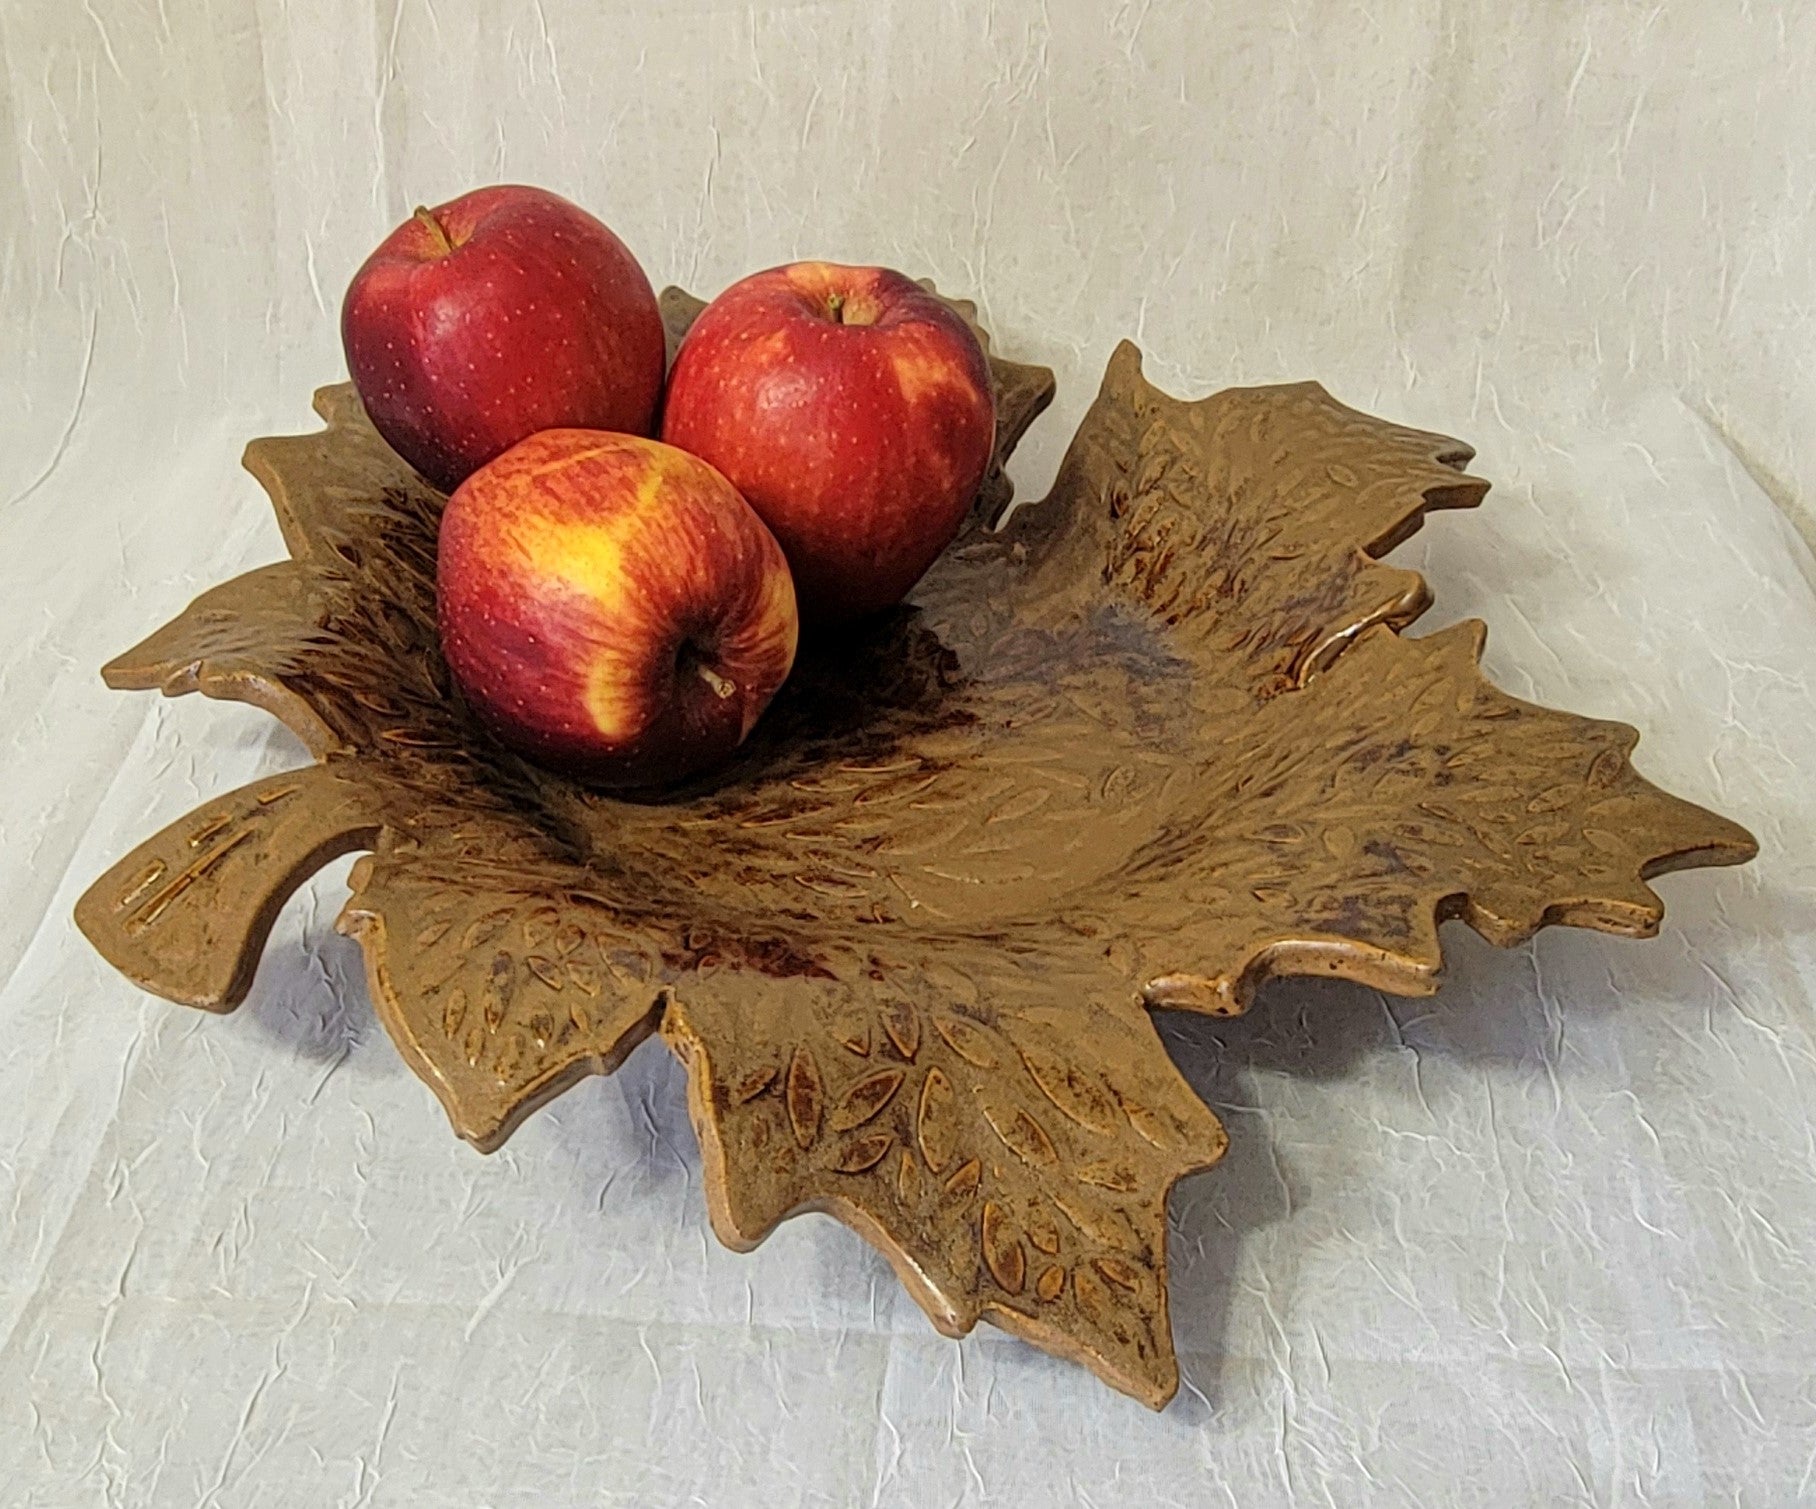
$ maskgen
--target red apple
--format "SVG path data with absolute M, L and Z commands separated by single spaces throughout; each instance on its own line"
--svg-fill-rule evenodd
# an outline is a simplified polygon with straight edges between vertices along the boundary
M 994 446 L 994 395 L 987 359 L 969 327 L 954 311 L 908 278 L 888 269 L 805 262 L 759 272 L 729 287 L 700 314 L 681 346 L 669 378 L 662 432 L 664 440 L 703 457 L 725 474 L 773 530 L 789 560 L 804 617 L 821 623 L 848 620 L 888 607 L 903 598 L 956 534 L 984 477 Z
M 351 281 L 342 310 L 342 338 L 351 375 L 372 423 L 395 450 L 434 485 L 448 492 L 475 469 L 538 430 L 565 426 L 651 434 L 663 379 L 665 339 L 658 305 L 644 272 L 620 240 L 597 219 L 553 193 L 532 187 L 497 186 L 474 191 L 432 210 L 420 208 L 379 246 Z
M 678 781 L 721 761 L 741 743 L 790 671 L 799 633 L 794 593 L 786 562 L 773 536 L 725 478 L 700 459 L 653 440 L 597 431 L 558 429 L 537 433 L 474 473 L 452 494 L 440 526 L 437 606 L 443 654 L 471 709 L 501 742 L 543 765 L 604 785 L 643 787 Z

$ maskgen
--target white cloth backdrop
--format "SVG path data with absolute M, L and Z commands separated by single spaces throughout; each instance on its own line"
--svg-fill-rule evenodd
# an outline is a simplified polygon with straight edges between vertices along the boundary
M 0 1505 L 19 1506 L 1140 1505 L 1786 1504 L 1816 1497 L 1815 571 L 1802 539 L 1816 502 L 1816 7 L 1765 0 L 737 0 L 8 0 L 0 10 L 0 590 Z M 96 668 L 213 581 L 279 554 L 277 530 L 236 456 L 250 435 L 308 427 L 311 386 L 339 377 L 338 295 L 366 249 L 412 206 L 501 178 L 551 185 L 605 216 L 662 281 L 710 294 L 739 273 L 804 254 L 890 262 L 978 298 L 1003 350 L 1056 367 L 1061 396 L 1023 449 L 1022 491 L 1038 498 L 1118 336 L 1133 335 L 1174 392 L 1317 376 L 1349 403 L 1472 440 L 1496 489 L 1481 514 L 1442 516 L 1400 556 L 1431 574 L 1441 621 L 1485 617 L 1491 670 L 1513 692 L 1637 723 L 1643 771 L 1754 826 L 1764 850 L 1753 868 L 1668 877 L 1665 934 L 1645 945 L 1559 932 L 1502 955 L 1453 926 L 1444 992 L 1410 1004 L 1356 988 L 1274 987 L 1242 1022 L 1170 1021 L 1168 1043 L 1233 1134 L 1229 1157 L 1173 1199 L 1173 1307 L 1186 1387 L 1161 1417 L 987 1327 L 961 1346 L 939 1339 L 855 1235 L 808 1217 L 742 1258 L 711 1239 L 679 1072 L 656 1043 L 534 1118 L 492 1159 L 461 1146 L 372 1020 L 353 946 L 331 933 L 345 866 L 303 891 L 281 921 L 248 1007 L 221 1020 L 146 998 L 93 957 L 68 920 L 74 897 L 117 853 L 202 798 L 303 759 L 293 739 L 247 708 L 106 693 Z

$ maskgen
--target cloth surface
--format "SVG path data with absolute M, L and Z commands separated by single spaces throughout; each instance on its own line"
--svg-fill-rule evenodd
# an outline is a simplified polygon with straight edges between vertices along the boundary
M 0 707 L 0 1506 L 382 1506 L 1479 1504 L 1782 1505 L 1816 1497 L 1816 937 L 1816 569 L 1803 539 L 1815 493 L 1816 11 L 1804 5 L 1548 0 L 1127 0 L 675 0 L 660 6 L 596 0 L 11 0 L 0 12 Z M 1556 930 L 1506 953 L 1451 925 L 1443 992 L 1407 1002 L 1348 986 L 1275 985 L 1241 1021 L 1166 1020 L 1168 1047 L 1232 1134 L 1224 1164 L 1179 1186 L 1171 1206 L 1172 1308 L 1185 1386 L 1161 1416 L 987 1326 L 961 1345 L 940 1339 L 856 1235 L 808 1216 L 742 1257 L 711 1238 L 679 1069 L 656 1042 L 540 1113 L 490 1159 L 460 1144 L 372 1018 L 354 946 L 332 933 L 344 862 L 291 902 L 243 1010 L 219 1019 L 150 999 L 106 968 L 71 925 L 75 896 L 123 851 L 202 799 L 305 759 L 294 739 L 251 708 L 105 692 L 96 670 L 211 584 L 282 553 L 268 506 L 236 460 L 248 437 L 310 428 L 309 390 L 339 377 L 338 296 L 362 256 L 409 209 L 497 179 L 545 183 L 601 214 L 664 282 L 709 295 L 740 273 L 805 254 L 889 263 L 976 299 L 1001 351 L 1056 368 L 1060 393 L 1014 470 L 1038 499 L 1118 337 L 1133 336 L 1170 392 L 1316 377 L 1349 404 L 1472 441 L 1495 490 L 1479 514 L 1442 515 L 1394 558 L 1428 572 L 1438 604 L 1417 630 L 1484 617 L 1491 674 L 1516 695 L 1638 725 L 1643 773 L 1754 828 L 1756 865 L 1664 878 L 1665 931 L 1645 944 Z

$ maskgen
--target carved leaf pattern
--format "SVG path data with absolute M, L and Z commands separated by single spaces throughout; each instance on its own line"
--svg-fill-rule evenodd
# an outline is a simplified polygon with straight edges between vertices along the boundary
M 1438 920 L 1460 916 L 1502 944 L 1555 921 L 1643 936 L 1661 915 L 1646 879 L 1668 868 L 1748 858 L 1745 831 L 1647 785 L 1627 765 L 1633 731 L 1517 703 L 1481 678 L 1479 625 L 1412 640 L 1399 633 L 1430 601 L 1420 577 L 1376 560 L 1435 510 L 1480 502 L 1464 445 L 1349 411 L 1314 385 L 1240 390 L 1185 404 L 1147 385 L 1127 344 L 1117 351 L 1047 500 L 990 529 L 1011 494 L 1002 463 L 1052 395 L 1052 374 L 993 357 L 999 451 L 967 528 L 903 610 L 836 643 L 805 646 L 793 676 L 732 768 L 656 803 L 607 798 L 527 767 L 479 735 L 452 694 L 433 631 L 437 495 L 383 446 L 344 385 L 316 395 L 325 430 L 253 442 L 246 463 L 270 493 L 293 559 L 220 586 L 105 671 L 110 684 L 236 698 L 267 708 L 303 736 L 320 765 L 221 797 L 143 845 L 91 888 L 77 917 L 102 952 L 148 989 L 219 1010 L 239 1001 L 282 897 L 332 853 L 366 847 L 341 924 L 361 942 L 380 1019 L 464 1136 L 486 1149 L 581 1074 L 608 1071 L 655 1029 L 686 1062 L 715 1230 L 744 1249 L 796 1210 L 829 1210 L 877 1245 L 939 1328 L 956 1336 L 986 1317 L 1159 1406 L 1177 1385 L 1166 1311 L 1165 1203 L 1174 1180 L 1221 1156 L 1223 1130 L 1170 1065 L 1145 1008 L 1239 1011 L 1268 974 L 1323 972 L 1413 993 L 1434 988 Z M 701 305 L 672 289 L 662 299 L 673 345 Z
M 1214 1164 L 1226 1145 L 1221 1126 L 1174 1070 L 1145 1015 L 1107 970 L 1091 982 L 1101 995 L 1073 994 L 1085 981 L 1052 979 L 1037 971 L 981 979 L 929 960 L 887 969 L 855 988 L 835 980 L 748 981 L 679 980 L 661 1030 L 689 1070 L 691 1109 L 701 1136 L 714 1229 L 729 1246 L 747 1251 L 788 1215 L 812 1208 L 837 1215 L 876 1243 L 941 1331 L 960 1336 L 984 1316 L 1055 1351 L 1089 1361 L 1108 1381 L 1151 1402 L 1164 1402 L 1177 1383 L 1165 1306 L 1165 1193 L 1178 1176 Z M 856 1052 L 853 1025 L 870 1025 L 870 1052 Z
M 435 1090 L 459 1134 L 486 1152 L 499 1147 L 526 1115 L 589 1073 L 609 1073 L 657 1027 L 664 995 L 662 951 L 650 935 L 626 932 L 612 907 L 588 892 L 586 873 L 508 826 L 469 818 L 450 832 L 424 822 L 407 838 L 391 833 L 355 867 L 340 929 L 360 940 L 367 959 L 375 1008 L 406 1060 Z

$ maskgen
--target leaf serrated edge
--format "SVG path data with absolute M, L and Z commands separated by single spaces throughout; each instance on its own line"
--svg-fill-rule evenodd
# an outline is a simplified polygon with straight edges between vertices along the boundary
M 1152 1312 L 1141 1312 L 1144 1325 L 1151 1318 L 1155 1351 L 1150 1371 L 1126 1369 L 1057 1319 L 1018 1308 L 987 1293 L 949 1295 L 925 1272 L 878 1218 L 856 1200 L 831 1192 L 808 1197 L 761 1222 L 742 1223 L 736 1208 L 736 1189 L 713 1100 L 716 1071 L 710 1046 L 690 1019 L 683 999 L 671 996 L 661 1016 L 659 1034 L 686 1071 L 688 1108 L 701 1152 L 709 1221 L 719 1241 L 734 1252 L 751 1253 L 782 1223 L 802 1213 L 826 1213 L 846 1225 L 877 1250 L 939 1333 L 953 1340 L 964 1338 L 982 1319 L 1060 1359 L 1084 1366 L 1109 1385 L 1157 1411 L 1164 1408 L 1178 1391 L 1179 1373 L 1170 1327 L 1166 1209 L 1173 1187 L 1182 1179 L 1215 1166 L 1228 1150 L 1228 1133 L 1173 1066 L 1156 1033 L 1152 1045 L 1157 1069 L 1170 1070 L 1183 1097 L 1203 1111 L 1207 1124 L 1202 1147 L 1154 1158 L 1165 1167 L 1152 1197 L 1159 1209 L 1158 1235 L 1150 1267 L 1157 1284 Z
M 1268 979 L 1301 976 L 1344 979 L 1395 995 L 1432 995 L 1441 985 L 1443 961 L 1439 925 L 1461 919 L 1496 947 L 1515 947 L 1549 926 L 1573 926 L 1633 938 L 1655 937 L 1664 914 L 1664 902 L 1644 882 L 1684 868 L 1740 866 L 1758 855 L 1758 840 L 1739 824 L 1657 787 L 1634 770 L 1629 757 L 1640 736 L 1635 728 L 1602 720 L 1602 726 L 1618 729 L 1625 746 L 1618 771 L 1632 793 L 1681 818 L 1685 837 L 1675 842 L 1659 836 L 1657 849 L 1641 856 L 1634 877 L 1645 900 L 1618 916 L 1606 899 L 1560 899 L 1535 917 L 1510 921 L 1495 915 L 1468 893 L 1434 888 L 1412 917 L 1414 948 L 1396 950 L 1336 934 L 1309 931 L 1261 942 L 1224 972 L 1163 971 L 1142 983 L 1141 997 L 1149 1009 L 1187 1010 L 1214 1016 L 1238 1016 L 1248 1009 L 1261 985 Z M 1469 665 L 1479 685 L 1525 712 L 1597 722 L 1510 696 L 1486 677 L 1480 666 L 1487 626 L 1479 620 L 1466 620 L 1418 642 L 1446 648 L 1453 642 L 1466 642 Z M 1370 635 L 1395 633 L 1377 626 Z
M 636 1048 L 659 1028 L 671 998 L 667 987 L 660 988 L 643 1015 L 631 1019 L 606 1052 L 551 1060 L 542 1072 L 510 1097 L 471 1097 L 447 1075 L 414 1030 L 388 966 L 390 939 L 383 903 L 369 898 L 375 875 L 375 855 L 366 853 L 355 864 L 348 881 L 350 894 L 335 921 L 336 930 L 360 944 L 373 1009 L 401 1057 L 434 1092 L 457 1135 L 483 1153 L 495 1152 L 529 1116 L 591 1074 L 612 1074 Z

